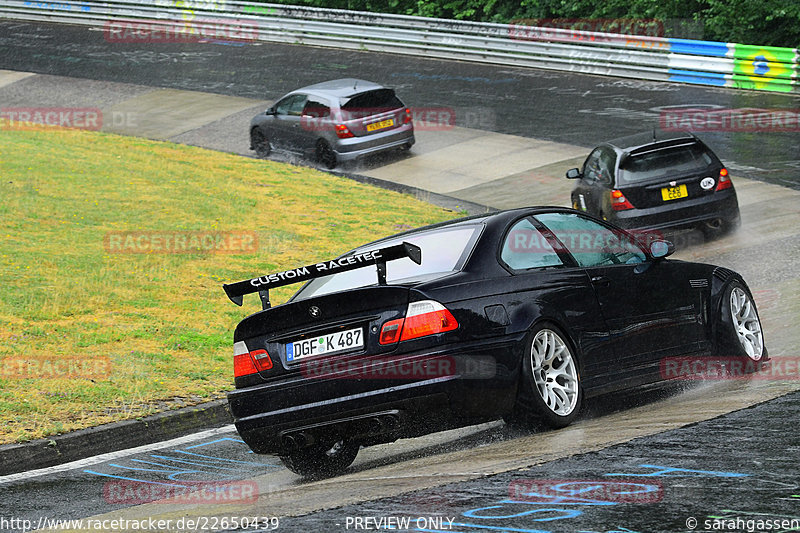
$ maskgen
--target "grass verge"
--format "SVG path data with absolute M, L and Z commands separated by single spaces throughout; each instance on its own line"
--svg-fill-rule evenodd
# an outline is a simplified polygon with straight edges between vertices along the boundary
M 220 284 L 305 264 L 336 255 L 356 245 L 408 228 L 453 218 L 456 214 L 401 195 L 301 167 L 244 158 L 192 147 L 78 130 L 2 131 L 0 138 L 0 177 L 3 191 L 0 211 L 0 443 L 19 442 L 222 397 L 232 384 L 232 329 L 241 318 L 258 309 L 258 297 L 246 298 L 244 309 L 233 305 L 225 296 Z M 285 301 L 295 287 L 274 290 L 273 302 Z

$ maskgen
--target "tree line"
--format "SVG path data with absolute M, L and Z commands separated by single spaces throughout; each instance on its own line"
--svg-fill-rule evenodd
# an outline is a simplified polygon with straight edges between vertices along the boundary
M 545 25 L 586 29 L 593 23 L 595 32 L 613 28 L 624 21 L 642 21 L 642 28 L 649 24 L 646 35 L 658 30 L 660 36 L 800 48 L 800 0 L 605 0 L 601 2 L 588 0 L 270 0 L 275 3 L 432 17 L 458 20 L 536 25 L 537 22 Z

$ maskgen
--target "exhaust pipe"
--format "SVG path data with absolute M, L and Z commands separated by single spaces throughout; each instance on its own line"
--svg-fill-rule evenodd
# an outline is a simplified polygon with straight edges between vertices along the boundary
M 379 433 L 383 431 L 385 427 L 384 421 L 379 417 L 375 417 L 370 420 L 370 432 Z
M 313 436 L 304 432 L 295 433 L 287 434 L 282 437 L 282 444 L 286 449 L 295 450 L 306 447 L 313 444 L 315 440 Z
M 400 423 L 400 418 L 396 415 L 387 415 L 385 418 L 385 425 L 387 429 L 394 429 L 398 427 Z
M 295 450 L 299 448 L 295 438 L 291 435 L 284 435 L 282 439 L 282 444 L 284 448 L 291 450 Z

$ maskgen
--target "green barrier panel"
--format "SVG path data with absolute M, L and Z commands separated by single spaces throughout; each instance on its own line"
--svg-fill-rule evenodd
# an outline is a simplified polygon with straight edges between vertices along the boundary
M 790 92 L 797 87 L 797 77 L 798 53 L 797 49 L 776 47 L 738 44 L 730 43 L 733 48 L 734 62 L 732 86 L 738 88 L 785 92 Z

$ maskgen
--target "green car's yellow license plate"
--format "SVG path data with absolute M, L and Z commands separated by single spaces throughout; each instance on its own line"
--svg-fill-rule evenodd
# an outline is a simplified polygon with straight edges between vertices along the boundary
M 662 200 L 667 201 L 687 197 L 688 193 L 686 184 L 675 187 L 665 187 L 661 189 Z

